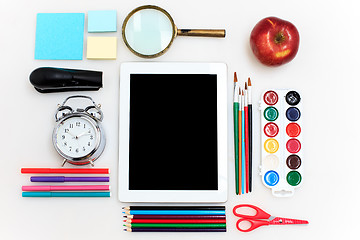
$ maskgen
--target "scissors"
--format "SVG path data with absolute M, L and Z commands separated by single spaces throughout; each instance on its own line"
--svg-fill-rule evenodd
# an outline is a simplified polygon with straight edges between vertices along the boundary
M 236 226 L 239 231 L 245 232 L 249 232 L 261 226 L 270 225 L 277 225 L 300 224 L 308 224 L 309 222 L 305 220 L 291 219 L 272 216 L 259 208 L 253 205 L 247 204 L 242 204 L 235 206 L 233 209 L 233 214 L 236 216 L 242 218 L 237 221 Z M 255 215 L 251 215 L 241 214 L 238 213 L 238 209 L 242 209 L 240 208 L 248 208 L 252 209 L 256 211 Z M 246 223 L 244 222 L 250 223 L 250 227 L 248 228 L 243 228 L 240 223 Z

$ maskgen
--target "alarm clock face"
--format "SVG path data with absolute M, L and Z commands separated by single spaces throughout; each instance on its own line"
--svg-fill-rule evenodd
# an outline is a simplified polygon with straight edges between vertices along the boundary
M 61 121 L 55 129 L 53 139 L 57 150 L 64 158 L 72 160 L 79 160 L 90 155 L 98 148 L 100 137 L 99 129 L 91 118 L 82 116 L 72 116 Z

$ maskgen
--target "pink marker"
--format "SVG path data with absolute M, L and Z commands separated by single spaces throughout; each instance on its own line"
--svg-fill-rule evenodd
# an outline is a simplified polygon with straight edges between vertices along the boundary
M 22 186 L 22 191 L 101 191 L 105 190 L 106 191 L 110 190 L 110 186 L 108 185 L 70 185 L 56 186 L 52 186 L 46 185 L 48 186 Z

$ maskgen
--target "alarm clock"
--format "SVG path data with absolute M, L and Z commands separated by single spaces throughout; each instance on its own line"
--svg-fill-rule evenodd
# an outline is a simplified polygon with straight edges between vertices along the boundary
M 74 95 L 76 96 L 71 96 L 65 99 L 63 103 L 59 105 L 55 115 L 56 124 L 53 131 L 52 140 L 54 146 L 56 150 L 64 160 L 62 166 L 64 166 L 66 162 L 76 165 L 83 165 L 90 164 L 94 167 L 94 162 L 102 153 L 105 147 L 106 140 L 105 139 L 105 134 L 101 123 L 103 119 L 103 114 L 101 110 L 101 104 L 97 105 L 90 96 Z M 84 98 L 89 100 L 93 103 L 84 109 L 78 108 L 75 111 L 72 107 L 65 105 L 68 100 L 73 98 Z

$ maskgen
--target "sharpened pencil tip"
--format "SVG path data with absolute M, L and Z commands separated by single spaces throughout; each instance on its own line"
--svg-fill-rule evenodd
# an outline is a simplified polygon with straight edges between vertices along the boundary
M 252 86 L 250 76 L 248 79 L 248 86 Z
M 244 91 L 242 89 L 242 95 L 244 95 Z
M 237 75 L 235 71 L 234 73 L 234 82 L 238 82 L 237 77 Z
M 247 90 L 247 83 L 245 81 L 245 90 Z

